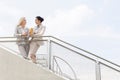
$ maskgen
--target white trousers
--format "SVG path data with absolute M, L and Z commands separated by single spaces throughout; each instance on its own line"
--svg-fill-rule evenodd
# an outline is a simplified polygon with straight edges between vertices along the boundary
M 32 55 L 36 55 L 37 50 L 39 49 L 40 45 L 39 45 L 35 42 L 31 42 L 30 45 L 29 55 L 34 54 Z

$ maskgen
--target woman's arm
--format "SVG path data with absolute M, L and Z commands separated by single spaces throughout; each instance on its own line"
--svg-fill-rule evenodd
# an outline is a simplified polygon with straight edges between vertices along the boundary
M 18 27 L 16 27 L 14 35 L 16 37 L 21 37 L 23 35 L 19 33 L 18 32 Z

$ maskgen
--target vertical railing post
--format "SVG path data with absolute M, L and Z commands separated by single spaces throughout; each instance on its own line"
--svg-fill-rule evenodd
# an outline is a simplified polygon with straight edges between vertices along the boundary
M 48 67 L 51 71 L 51 62 L 52 64 L 51 60 L 52 62 L 51 58 L 52 60 L 51 49 L 51 41 L 49 37 L 48 42 Z
M 54 61 L 55 63 L 55 57 L 53 55 L 52 66 L 52 71 L 55 72 L 54 68 L 55 64 Z
M 98 61 L 96 61 L 96 80 L 101 80 L 101 73 L 100 66 L 100 62 Z

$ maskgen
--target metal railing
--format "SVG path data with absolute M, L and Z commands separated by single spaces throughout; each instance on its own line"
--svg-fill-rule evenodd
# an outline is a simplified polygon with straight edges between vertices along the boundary
M 97 55 L 95 55 L 95 54 L 83 49 L 73 45 L 69 43 L 55 37 L 51 36 L 50 37 L 64 43 L 75 48 L 87 53 L 93 56 L 105 61 L 114 65 L 118 67 L 120 67 L 120 65 L 119 65 L 108 60 L 101 57 Z
M 74 69 L 74 67 L 70 64 L 69 63 L 69 62 L 63 59 L 63 58 L 52 54 L 52 44 L 55 44 L 63 48 L 65 48 L 65 49 L 70 51 L 76 53 L 76 54 L 81 56 L 94 62 L 95 64 L 95 72 L 96 70 L 95 74 L 96 78 L 95 80 L 102 80 L 101 71 L 101 65 L 103 65 L 108 68 L 113 69 L 111 70 L 118 72 L 116 73 L 120 73 L 120 65 L 119 65 L 115 63 L 113 63 L 113 62 L 98 56 L 90 52 L 78 47 L 64 41 L 55 37 L 51 36 L 41 36 L 45 39 L 39 41 L 47 41 L 47 49 L 48 59 L 47 59 L 48 61 L 47 66 L 48 64 L 48 68 L 54 72 L 58 72 L 56 73 L 67 78 L 70 80 L 78 80 L 76 72 Z M 66 76 L 64 75 L 66 75 L 62 70 L 60 66 L 61 65 L 57 59 L 59 59 L 63 61 L 63 62 L 67 64 L 72 71 L 71 75 L 72 74 L 74 75 L 74 79 L 69 76 L 70 77 Z M 16 38 L 12 37 L 0 37 L 0 42 L 4 43 L 9 42 L 15 42 L 17 41 Z M 88 54 L 90 55 L 83 54 L 83 52 Z M 58 69 L 54 69 L 55 66 L 57 66 L 56 68 Z

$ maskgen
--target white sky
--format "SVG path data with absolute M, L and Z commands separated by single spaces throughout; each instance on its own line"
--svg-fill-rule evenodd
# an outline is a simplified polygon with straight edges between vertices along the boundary
M 0 36 L 13 36 L 14 30 L 19 18 L 23 16 L 25 16 L 27 20 L 27 27 L 32 27 L 35 25 L 34 22 L 35 16 L 39 15 L 45 18 L 45 22 L 43 23 L 47 28 L 45 36 L 46 35 L 52 35 L 71 43 L 82 48 L 94 53 L 110 60 L 120 64 L 119 57 L 120 59 L 120 26 L 120 10 L 119 12 L 120 4 L 119 6 L 120 2 L 119 0 L 0 0 Z

